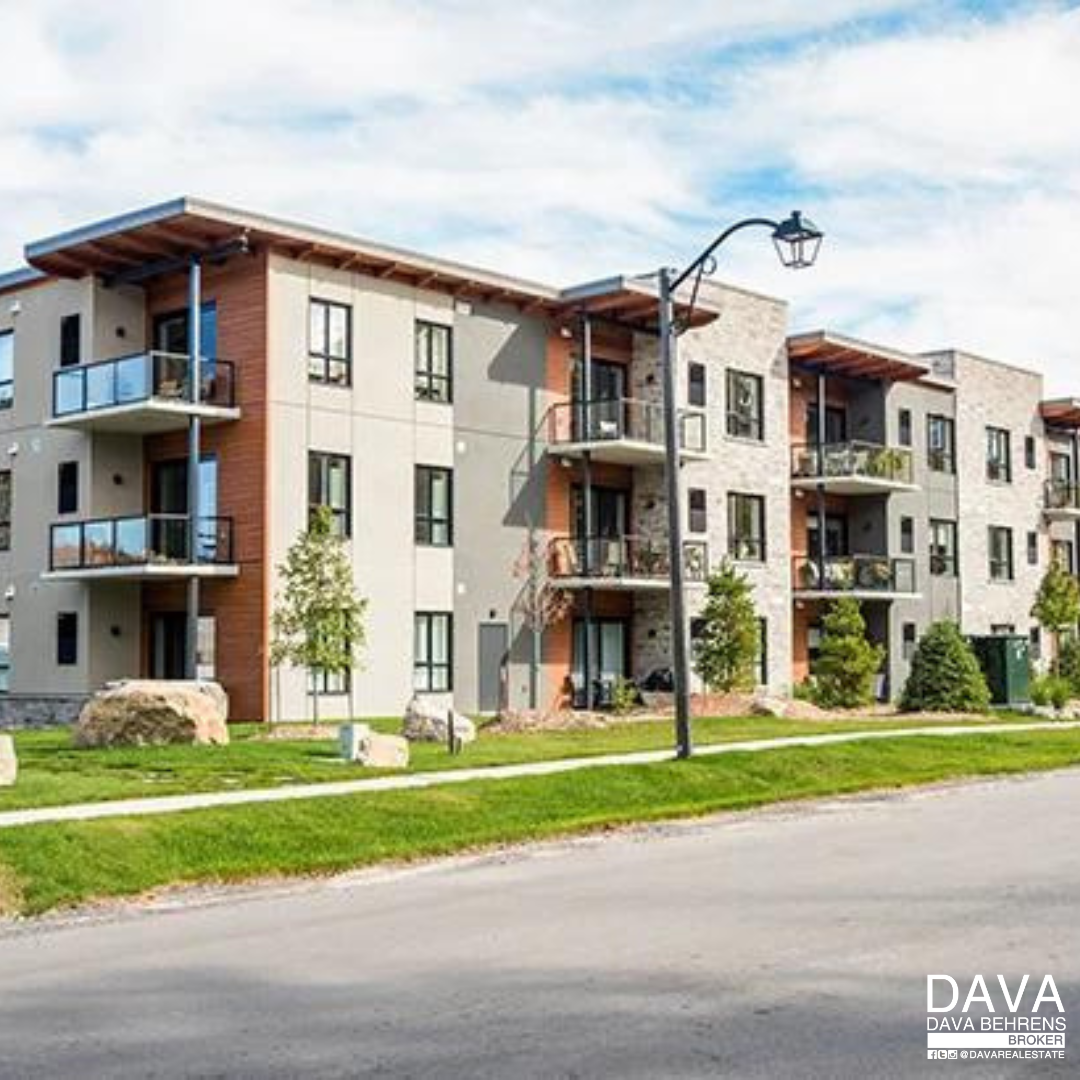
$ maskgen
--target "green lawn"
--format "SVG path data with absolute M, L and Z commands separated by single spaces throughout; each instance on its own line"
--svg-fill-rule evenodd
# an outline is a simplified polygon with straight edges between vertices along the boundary
M 937 738 L 930 736 L 726 755 L 689 761 L 596 769 L 542 777 L 468 783 L 441 788 L 247 806 L 152 817 L 116 819 L 0 830 L 0 909 L 25 915 L 99 898 L 138 894 L 165 884 L 239 880 L 265 876 L 331 872 L 384 861 L 421 858 L 502 843 L 585 832 L 623 824 L 750 807 L 770 802 L 924 783 L 952 778 L 1080 765 L 1080 732 L 1071 729 Z
M 161 747 L 100 750 L 75 750 L 67 730 L 19 733 L 15 737 L 21 772 L 16 787 L 0 790 L 0 810 L 199 792 L 275 787 L 290 784 L 335 781 L 379 774 L 343 763 L 337 755 L 336 729 L 328 726 L 327 741 L 267 741 L 258 737 L 266 730 L 257 725 L 236 725 L 231 728 L 232 743 L 226 747 Z M 670 721 L 619 724 L 600 730 L 494 735 L 484 733 L 459 756 L 451 757 L 442 745 L 418 744 L 412 747 L 412 771 L 423 771 L 536 761 L 628 751 L 667 748 L 673 744 Z M 866 721 L 852 720 L 817 722 L 751 717 L 695 720 L 693 733 L 698 744 L 816 733 L 921 726 L 921 721 Z M 375 721 L 375 725 L 387 731 L 397 730 L 398 720 Z M 987 722 L 1030 718 L 993 716 Z

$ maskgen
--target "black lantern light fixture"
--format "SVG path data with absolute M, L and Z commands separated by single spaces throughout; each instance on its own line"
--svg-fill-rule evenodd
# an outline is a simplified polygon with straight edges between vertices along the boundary
M 785 220 L 777 224 L 772 233 L 773 242 L 781 262 L 784 266 L 793 269 L 808 268 L 814 264 L 824 235 L 811 221 L 796 210 Z

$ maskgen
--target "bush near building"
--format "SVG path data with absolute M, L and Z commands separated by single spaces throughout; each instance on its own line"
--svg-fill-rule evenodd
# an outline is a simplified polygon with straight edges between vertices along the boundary
M 905 711 L 982 712 L 990 707 L 990 694 L 986 681 L 973 650 L 954 622 L 940 621 L 931 625 L 920 640 L 912 660 L 911 670 L 899 706 Z
M 1072 696 L 1080 698 L 1080 637 L 1072 636 L 1063 639 L 1060 644 L 1057 662 L 1058 675 L 1067 683 Z
M 709 577 L 707 598 L 700 619 L 701 630 L 694 645 L 694 665 L 696 672 L 711 690 L 723 693 L 752 686 L 759 648 L 759 624 L 752 597 L 752 584 L 725 559 Z
M 1065 569 L 1061 562 L 1055 559 L 1050 564 L 1041 582 L 1031 613 L 1052 636 L 1054 649 L 1054 657 L 1051 671 L 1059 673 L 1061 647 L 1064 633 L 1075 628 L 1080 620 L 1080 586 L 1074 576 Z
M 865 624 L 858 601 L 847 596 L 835 601 L 822 622 L 822 635 L 818 659 L 815 669 L 817 705 L 826 708 L 854 708 L 868 704 L 873 700 L 873 683 L 885 655 L 884 647 L 868 642 Z

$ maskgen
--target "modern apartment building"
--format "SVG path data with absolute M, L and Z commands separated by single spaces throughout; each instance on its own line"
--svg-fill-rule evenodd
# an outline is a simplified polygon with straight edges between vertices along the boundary
M 670 661 L 663 433 L 653 279 L 621 277 L 560 289 L 186 198 L 27 244 L 26 267 L 0 277 L 0 717 L 67 717 L 92 690 L 116 677 L 214 676 L 226 686 L 235 718 L 306 717 L 315 684 L 328 714 L 344 715 L 349 687 L 339 677 L 268 668 L 268 646 L 278 567 L 316 505 L 327 506 L 350 551 L 360 592 L 369 599 L 366 662 L 350 681 L 359 713 L 397 714 L 415 691 L 472 711 L 605 703 L 618 677 L 662 680 Z M 956 617 L 972 632 L 1036 632 L 1029 613 L 1037 582 L 1052 556 L 1077 569 L 1079 403 L 1043 400 L 1039 375 L 956 352 L 916 356 L 825 332 L 791 335 L 784 302 L 728 286 L 708 285 L 692 309 L 682 297 L 677 389 L 690 633 L 710 566 L 729 556 L 753 581 L 763 637 L 759 682 L 782 692 L 810 672 L 825 604 L 844 592 L 861 598 L 871 634 L 888 647 L 880 694 L 898 693 L 917 634 L 934 618 Z

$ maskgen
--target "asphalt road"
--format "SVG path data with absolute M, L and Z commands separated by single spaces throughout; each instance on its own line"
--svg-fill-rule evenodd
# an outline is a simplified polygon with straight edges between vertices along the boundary
M 1049 776 L 749 815 L 296 887 L 192 896 L 148 910 L 0 931 L 0 1077 L 254 1076 L 583 1077 L 643 1078 L 706 1077 L 1077 1076 L 1080 1047 L 1068 1041 L 1080 1024 L 1080 771 Z M 965 989 L 974 973 L 1055 977 L 1069 1021 L 1065 1064 L 926 1061 L 926 974 L 951 973 Z

